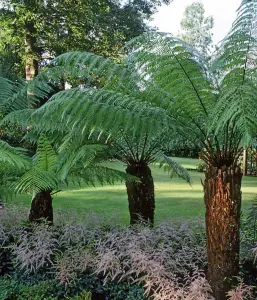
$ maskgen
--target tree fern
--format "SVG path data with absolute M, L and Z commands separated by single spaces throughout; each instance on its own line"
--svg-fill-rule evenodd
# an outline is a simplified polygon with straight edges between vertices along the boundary
M 214 67 L 222 76 L 220 80 L 221 93 L 217 104 L 213 112 L 212 121 L 212 125 L 217 131 L 223 128 L 224 124 L 228 122 L 233 124 L 241 135 L 245 143 L 249 143 L 251 136 L 256 133 L 257 120 L 256 116 L 257 108 L 257 88 L 256 84 L 257 76 L 257 66 L 256 62 L 257 56 L 257 34 L 256 30 L 257 26 L 257 0 L 247 1 L 243 1 L 238 11 L 238 16 L 232 27 L 231 31 L 225 39 L 221 43 L 217 58 L 214 63 Z

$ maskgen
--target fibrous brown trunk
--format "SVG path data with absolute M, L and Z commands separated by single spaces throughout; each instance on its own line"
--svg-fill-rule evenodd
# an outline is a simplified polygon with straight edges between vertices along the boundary
M 29 217 L 29 221 L 32 222 L 41 222 L 43 218 L 44 219 L 48 221 L 49 223 L 53 223 L 53 213 L 52 200 L 51 191 L 43 191 L 36 194 L 32 201 L 31 206 Z
M 154 222 L 155 196 L 154 195 L 154 184 L 150 169 L 145 162 L 139 161 L 141 162 L 134 162 L 127 166 L 126 173 L 137 177 L 142 181 L 138 182 L 132 181 L 127 181 L 126 184 L 128 197 L 130 217 L 130 225 L 133 225 L 137 223 L 141 220 L 148 222 L 152 226 Z
M 209 166 L 206 171 L 204 186 L 204 196 L 206 208 L 206 223 L 207 243 L 208 265 L 208 277 L 216 300 L 221 300 L 226 299 L 226 294 L 236 282 L 236 277 L 239 273 L 239 268 L 240 232 L 241 190 L 241 186 L 242 174 L 241 169 L 237 166 L 229 167 L 225 166 L 220 168 Z

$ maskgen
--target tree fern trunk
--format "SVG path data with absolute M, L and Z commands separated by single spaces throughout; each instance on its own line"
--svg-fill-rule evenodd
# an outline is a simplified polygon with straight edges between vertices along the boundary
M 240 223 L 241 199 L 241 187 L 242 173 L 240 167 L 225 167 L 220 168 L 208 167 L 206 171 L 204 186 L 204 194 L 206 209 L 206 221 L 207 243 L 208 265 L 208 278 L 212 287 L 215 299 L 220 300 L 226 299 L 226 293 L 230 290 L 232 285 L 234 284 L 239 273 L 239 255 L 240 239 L 239 235 Z
M 29 217 L 29 221 L 32 222 L 40 222 L 40 219 L 44 219 L 51 223 L 53 223 L 53 213 L 52 200 L 51 191 L 43 191 L 41 192 L 36 194 L 32 201 L 31 206 Z
M 136 176 L 142 181 L 140 182 L 136 182 L 134 181 L 130 182 L 126 182 L 129 206 L 130 218 L 130 224 L 133 225 L 140 221 L 141 219 L 153 225 L 154 221 L 155 198 L 154 193 L 154 184 L 150 169 L 146 163 L 141 161 L 142 162 L 136 162 L 132 163 L 127 167 L 126 172 L 131 175 Z

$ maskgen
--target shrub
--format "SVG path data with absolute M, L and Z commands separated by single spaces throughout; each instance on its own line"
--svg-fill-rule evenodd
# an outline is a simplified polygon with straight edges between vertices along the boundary
M 7 207 L 4 219 L 0 226 L 0 241 L 4 248 L 8 258 L 9 266 L 4 272 L 12 278 L 8 289 L 5 289 L 11 296 L 14 290 L 20 297 L 34 290 L 45 290 L 44 297 L 58 297 L 48 299 L 69 299 L 85 299 L 90 296 L 87 291 L 103 294 L 110 299 L 125 299 L 129 300 L 144 299 L 158 300 L 185 299 L 192 300 L 211 299 L 211 290 L 205 276 L 207 258 L 205 244 L 205 231 L 202 221 L 192 221 L 176 223 L 164 222 L 151 229 L 143 224 L 132 228 L 118 226 L 112 218 L 100 217 L 94 214 L 77 215 L 73 212 L 57 213 L 55 225 L 51 226 L 44 224 L 25 224 L 17 217 L 12 225 L 8 218 L 9 211 Z M 254 284 L 254 279 L 242 269 L 242 277 L 246 283 Z M 234 298 L 245 285 L 240 285 L 231 294 Z M 246 250 L 248 244 L 246 240 L 249 235 L 245 234 L 243 246 Z M 10 211 L 10 217 L 16 216 L 13 207 Z M 4 263 L 3 258 L 0 264 Z

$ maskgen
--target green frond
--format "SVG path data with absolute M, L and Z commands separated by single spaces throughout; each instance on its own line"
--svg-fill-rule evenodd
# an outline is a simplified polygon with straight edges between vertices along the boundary
M 47 138 L 44 136 L 40 136 L 39 141 L 38 139 L 37 150 L 35 155 L 33 158 L 33 163 L 36 168 L 47 172 L 52 172 L 56 171 L 57 165 L 57 154 L 56 154 Z
M 5 201 L 12 200 L 12 199 L 15 194 L 15 192 L 13 188 L 13 183 L 16 181 L 24 174 L 25 168 L 22 168 L 18 167 L 18 169 L 16 164 L 2 163 L 0 166 L 0 199 Z M 28 167 L 27 164 L 26 167 Z
M 9 165 L 16 167 L 14 168 L 24 169 L 28 168 L 30 165 L 30 160 L 28 156 L 28 154 L 26 150 L 22 148 L 14 147 L 10 146 L 9 144 L 5 142 L 0 140 L 0 161 L 4 164 L 6 164 L 6 168 Z
M 214 63 L 214 66 L 221 75 L 220 83 L 221 89 L 220 96 L 211 117 L 211 130 L 215 129 L 216 133 L 222 130 L 228 124 L 235 127 L 242 137 L 242 144 L 248 144 L 251 138 L 256 134 L 257 126 L 256 112 L 257 110 L 257 87 L 256 83 L 257 77 L 257 37 L 256 33 L 257 19 L 257 0 L 243 1 L 238 11 L 238 15 L 229 34 L 222 42 L 218 53 L 218 57 Z
M 164 154 L 160 152 L 158 156 L 157 157 L 156 162 L 159 162 L 159 167 L 164 169 L 164 170 L 166 173 L 167 171 L 171 178 L 174 176 L 177 176 L 183 179 L 188 183 L 191 185 L 192 183 L 191 177 L 186 169 L 172 159 Z
M 91 88 L 85 89 L 74 88 L 60 92 L 54 95 L 48 103 L 36 111 L 32 117 L 34 127 L 45 125 L 43 126 L 46 131 L 51 132 L 59 127 L 65 127 L 78 132 L 79 129 L 83 135 L 84 132 L 104 131 L 113 135 L 122 128 L 125 132 L 133 128 L 134 135 L 137 132 L 145 133 L 145 129 L 148 133 L 160 131 L 164 127 L 172 127 L 171 119 L 164 110 L 157 107 L 149 107 L 148 103 L 142 102 L 140 98 L 134 98 L 128 95 L 113 91 L 108 90 Z
M 97 182 L 103 185 L 104 184 L 113 184 L 118 181 L 122 182 L 123 181 L 140 181 L 137 177 L 129 175 L 124 172 L 118 170 L 103 166 L 99 165 L 92 165 L 94 166 L 89 166 L 85 168 L 73 168 L 67 178 L 68 183 L 69 182 L 73 182 L 75 184 L 82 184 L 92 185 L 94 186 L 96 182 Z
M 213 112 L 211 127 L 215 129 L 215 133 L 217 134 L 223 130 L 225 125 L 228 123 L 232 126 L 236 127 L 238 134 L 240 134 L 242 138 L 242 145 L 248 145 L 251 141 L 252 137 L 256 135 L 257 125 L 257 87 L 249 83 L 242 86 L 236 87 L 232 87 L 221 93 L 219 100 Z
M 5 115 L 11 112 L 16 111 L 23 110 L 29 108 L 33 108 L 37 107 L 40 102 L 40 100 L 45 98 L 53 91 L 53 87 L 55 82 L 52 78 L 48 78 L 47 73 L 42 72 L 35 79 L 28 82 L 22 81 L 17 82 L 13 82 L 4 78 L 0 78 L 0 110 L 1 114 Z
M 1 106 L 5 103 L 6 99 L 10 98 L 13 94 L 19 90 L 19 89 L 15 83 L 11 81 L 6 78 L 0 77 L 0 93 L 1 97 L 0 100 Z
M 59 75 L 69 81 L 81 82 L 84 87 L 89 87 L 96 86 L 99 88 L 113 89 L 114 86 L 116 91 L 124 92 L 125 91 L 130 94 L 137 93 L 139 89 L 138 85 L 139 81 L 137 72 L 129 66 L 126 62 L 119 64 L 112 60 L 92 53 L 76 51 L 77 52 L 68 52 L 57 57 L 53 62 L 54 68 L 50 69 L 47 76 L 54 78 Z
M 39 168 L 37 167 L 33 167 L 32 169 L 27 172 L 14 184 L 16 194 L 17 193 L 27 193 L 34 194 L 43 191 L 52 191 L 52 190 L 57 188 L 58 186 L 58 178 L 56 178 L 56 174 L 50 172 Z
M 196 51 L 191 47 L 182 41 L 167 34 L 149 32 L 133 40 L 127 46 L 131 50 L 130 59 L 131 63 L 137 65 L 143 77 L 147 78 L 146 83 L 148 84 L 146 90 L 148 94 L 149 101 L 154 103 L 163 108 L 173 115 L 173 114 L 188 116 L 194 119 L 196 123 L 202 118 L 206 117 L 212 109 L 215 98 L 215 89 L 210 83 L 209 79 L 206 75 L 206 67 Z
M 41 135 L 37 144 L 37 149 L 36 153 L 33 158 L 33 165 L 18 181 L 14 183 L 15 191 L 18 193 L 37 193 L 41 191 L 46 191 L 55 189 L 58 185 L 59 180 L 56 174 L 57 164 L 57 155 L 53 149 L 47 138 Z
M 71 141 L 67 140 L 60 146 L 59 150 L 58 171 L 58 175 L 62 181 L 66 179 L 70 171 L 74 166 L 78 165 L 84 169 L 93 164 L 94 164 L 94 161 L 106 147 L 102 145 L 98 144 L 78 144 Z
M 3 125 L 17 125 L 22 127 L 25 128 L 30 125 L 29 120 L 29 119 L 33 113 L 34 113 L 35 109 L 30 109 L 26 108 L 21 110 L 16 110 L 9 113 L 1 120 L 0 124 Z

